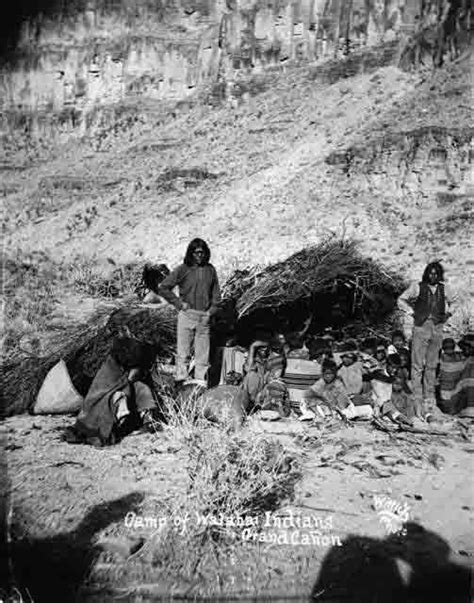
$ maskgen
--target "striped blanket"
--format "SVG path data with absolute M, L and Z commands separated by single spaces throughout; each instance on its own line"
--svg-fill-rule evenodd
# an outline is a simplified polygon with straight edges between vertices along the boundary
M 452 402 L 462 375 L 467 360 L 458 352 L 448 355 L 443 352 L 442 351 L 440 359 L 439 385 L 440 389 L 440 401 L 442 405 L 446 407 L 445 412 L 455 411 L 454 407 L 451 409 Z
M 287 358 L 287 365 L 283 380 L 288 388 L 289 397 L 291 402 L 298 403 L 302 401 L 304 392 L 320 378 L 322 373 L 321 366 L 318 362 L 296 358 Z
M 454 406 L 454 412 L 460 410 L 459 415 L 462 416 L 474 418 L 474 356 L 469 356 L 466 360 L 466 362 L 458 383 L 453 393 L 452 399 Z

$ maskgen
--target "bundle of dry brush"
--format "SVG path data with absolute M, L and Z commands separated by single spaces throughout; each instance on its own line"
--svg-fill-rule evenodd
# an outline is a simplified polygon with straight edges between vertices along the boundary
M 136 306 L 121 307 L 120 304 L 109 305 L 99 310 L 85 322 L 62 330 L 42 356 L 32 356 L 2 364 L 2 414 L 6 416 L 27 411 L 31 409 L 43 381 L 49 370 L 61 359 L 65 361 L 73 384 L 82 395 L 86 393 L 97 371 L 111 349 L 114 341 L 117 337 L 130 337 L 135 340 L 155 346 L 158 357 L 167 357 L 174 353 L 176 338 L 176 318 L 174 309 L 170 307 L 153 309 Z
M 317 304 L 318 298 L 333 293 L 337 296 L 342 287 L 351 292 L 353 314 L 358 309 L 362 309 L 370 316 L 386 309 L 387 299 L 392 300 L 392 309 L 398 294 L 404 289 L 403 279 L 398 275 L 385 269 L 378 262 L 360 255 L 356 241 L 344 238 L 329 237 L 317 245 L 306 248 L 296 253 L 285 260 L 264 269 L 239 271 L 234 274 L 224 287 L 225 296 L 236 299 L 236 306 L 239 319 L 261 308 L 277 308 L 281 306 L 289 306 L 304 299 L 311 300 Z

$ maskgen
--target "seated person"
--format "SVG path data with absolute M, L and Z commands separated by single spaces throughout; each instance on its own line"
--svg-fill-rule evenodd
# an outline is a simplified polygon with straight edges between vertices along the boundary
M 283 376 L 284 368 L 284 359 L 276 353 L 270 357 L 270 347 L 268 341 L 256 340 L 250 345 L 248 358 L 244 366 L 245 375 L 241 385 L 239 395 L 236 399 L 236 415 L 243 421 L 244 415 L 250 413 L 260 400 L 259 395 L 263 390 L 269 381 L 269 377 L 275 378 Z
M 282 370 L 279 368 L 271 368 L 267 375 L 266 383 L 263 389 L 257 396 L 256 407 L 268 414 L 261 413 L 262 418 L 284 418 L 289 416 L 291 412 L 291 408 L 287 386 L 282 379 Z
M 375 358 L 377 345 L 375 338 L 365 338 L 361 344 L 361 350 L 359 354 L 361 359 L 364 372 L 369 372 L 374 370 L 378 368 L 378 364 Z
M 322 339 L 325 345 L 325 356 L 328 360 L 330 359 L 336 362 L 336 363 L 340 363 L 340 356 L 336 349 L 336 341 L 334 336 L 330 332 L 326 332 Z
M 440 355 L 439 376 L 439 385 L 440 405 L 443 411 L 447 413 L 451 414 L 456 411 L 453 405 L 453 399 L 457 389 L 466 361 L 463 355 L 460 351 L 456 351 L 455 341 L 451 338 L 445 338 L 442 343 L 442 347 Z
M 390 401 L 392 394 L 392 383 L 400 368 L 400 359 L 399 355 L 393 354 L 388 357 L 386 367 L 380 367 L 363 375 L 364 381 L 370 381 L 372 393 L 372 401 L 376 415 L 378 415 L 384 404 Z
M 359 356 L 362 367 L 363 380 L 362 393 L 364 395 L 371 394 L 372 388 L 371 390 L 370 382 L 367 375 L 378 369 L 379 365 L 375 358 L 376 350 L 376 342 L 375 338 L 365 338 L 361 344 L 361 351 L 359 352 Z
M 360 349 L 362 354 L 375 358 L 376 349 L 377 345 L 377 340 L 373 337 L 367 337 L 362 340 L 362 341 L 360 345 Z
M 391 343 L 388 347 L 387 354 L 393 354 L 397 353 L 400 354 L 402 350 L 409 352 L 409 350 L 404 334 L 401 330 L 393 330 L 391 338 Z
M 406 349 L 402 348 L 399 353 L 400 361 L 400 370 L 408 386 L 411 390 L 411 359 L 410 352 Z
M 274 344 L 274 339 L 271 339 L 269 346 L 270 347 L 268 357 L 266 363 L 267 372 L 273 370 L 278 372 L 281 378 L 286 370 L 287 361 L 286 357 L 279 348 L 278 343 Z
M 363 385 L 363 372 L 362 363 L 358 360 L 357 345 L 353 342 L 346 342 L 346 343 L 340 355 L 342 363 L 338 370 L 338 375 L 342 380 L 349 395 L 350 396 L 361 394 Z
M 451 408 L 453 413 L 457 414 L 461 417 L 472 419 L 474 418 L 474 334 L 468 333 L 457 343 L 462 352 L 465 363 L 458 382 L 452 396 Z
M 144 267 L 142 275 L 142 280 L 146 290 L 146 294 L 143 299 L 143 302 L 161 306 L 165 306 L 169 304 L 158 292 L 158 288 L 162 281 L 170 274 L 170 270 L 165 264 L 155 265 L 147 263 Z
M 322 418 L 334 416 L 350 419 L 360 416 L 371 416 L 372 414 L 370 407 L 367 408 L 357 407 L 352 403 L 341 379 L 337 375 L 337 366 L 335 362 L 329 360 L 324 363 L 322 377 L 306 391 L 301 406 L 301 420 L 310 420 L 317 417 Z
M 413 420 L 417 415 L 417 410 L 413 396 L 405 391 L 405 383 L 403 377 L 399 375 L 394 377 L 392 385 L 392 392 L 390 400 L 384 403 L 381 410 L 381 414 L 387 416 L 394 421 L 409 424 L 413 424 Z
M 74 427 L 67 429 L 66 440 L 72 443 L 87 443 L 101 446 L 113 444 L 138 427 L 143 426 L 147 431 L 155 432 L 161 428 L 158 404 L 153 387 L 150 371 L 156 358 L 156 347 L 151 344 L 140 342 L 132 338 L 116 338 L 111 350 L 96 375 L 89 389 Z
M 377 362 L 380 369 L 385 369 L 387 365 L 387 350 L 385 345 L 382 341 L 378 341 L 377 344 L 375 352 L 375 358 Z

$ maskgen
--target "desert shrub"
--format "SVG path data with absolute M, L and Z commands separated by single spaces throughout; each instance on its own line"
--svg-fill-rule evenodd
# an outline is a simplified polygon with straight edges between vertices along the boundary
M 188 517 L 185 530 L 176 529 L 171 520 L 153 547 L 153 565 L 160 573 L 160 584 L 191 585 L 185 594 L 212 597 L 232 593 L 236 587 L 256 590 L 270 580 L 268 558 L 262 561 L 258 547 L 241 539 L 242 526 L 250 517 L 255 523 L 267 511 L 274 512 L 286 501 L 293 499 L 296 485 L 301 476 L 299 460 L 285 452 L 281 443 L 253 433 L 227 434 L 215 427 L 204 428 L 200 425 L 185 436 L 188 453 L 188 491 L 185 497 L 173 501 L 172 517 Z
M 74 288 L 77 292 L 94 297 L 114 298 L 139 292 L 143 289 L 142 284 L 142 264 L 132 263 L 117 267 L 107 275 L 102 274 L 100 269 L 92 263 L 87 262 L 82 265 L 72 267 L 71 274 L 71 280 Z
M 237 433 L 217 427 L 204 419 L 200 411 L 199 390 L 192 391 L 191 395 L 177 397 L 170 386 L 165 403 L 168 407 L 166 428 L 169 440 L 186 449 L 186 467 L 187 487 L 173 497 L 171 505 L 162 500 L 160 512 L 168 517 L 165 529 L 160 531 L 146 544 L 152 563 L 163 593 L 181 595 L 183 587 L 187 595 L 211 597 L 232 593 L 236 587 L 257 590 L 272 578 L 267 558 L 262 560 L 258 547 L 242 538 L 243 525 L 251 519 L 255 530 L 260 530 L 265 512 L 275 512 L 285 503 L 293 500 L 296 486 L 302 475 L 300 459 L 286 451 L 280 442 L 246 429 Z M 179 523 L 179 518 L 188 518 L 185 523 Z M 161 392 L 167 392 L 161 383 Z
M 460 296 L 462 301 L 457 304 L 453 311 L 453 315 L 449 320 L 449 325 L 455 337 L 460 338 L 467 333 L 472 331 L 474 327 L 474 322 L 473 318 L 474 314 L 474 303 L 469 298 L 467 294 L 462 296 L 460 291 Z
M 196 506 L 202 512 L 214 515 L 234 516 L 257 515 L 266 511 L 275 511 L 283 500 L 293 498 L 294 486 L 300 475 L 295 459 L 287 455 L 279 442 L 270 440 L 263 437 L 254 439 L 235 434 L 223 438 L 222 431 L 214 429 L 198 430 L 193 433 L 189 442 L 189 457 L 190 495 Z

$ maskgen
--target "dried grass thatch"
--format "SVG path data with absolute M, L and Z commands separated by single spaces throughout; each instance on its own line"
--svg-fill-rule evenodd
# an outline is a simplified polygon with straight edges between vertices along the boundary
M 313 301 L 316 311 L 318 298 L 324 295 L 338 297 L 344 289 L 350 293 L 351 301 L 350 314 L 354 315 L 361 310 L 366 314 L 380 314 L 392 309 L 397 295 L 403 290 L 403 281 L 399 276 L 384 269 L 376 261 L 362 256 L 355 241 L 342 238 L 330 237 L 319 244 L 302 250 L 285 260 L 260 271 L 242 271 L 232 276 L 224 288 L 227 295 L 233 296 L 237 291 L 239 295 L 236 306 L 239 319 L 249 315 L 257 310 L 291 305 L 304 300 Z M 388 308 L 387 297 L 393 301 L 392 308 Z
M 170 307 L 153 309 L 136 306 L 122 306 L 118 304 L 108 305 L 99 310 L 84 323 L 62 330 L 50 345 L 45 356 L 32 356 L 2 364 L 2 414 L 6 416 L 27 411 L 32 408 L 37 394 L 48 371 L 62 358 L 66 363 L 73 383 L 81 394 L 85 394 L 95 374 L 110 350 L 115 336 L 130 336 L 140 341 L 156 345 L 159 357 L 164 357 L 174 353 L 176 337 L 176 320 L 174 310 Z

